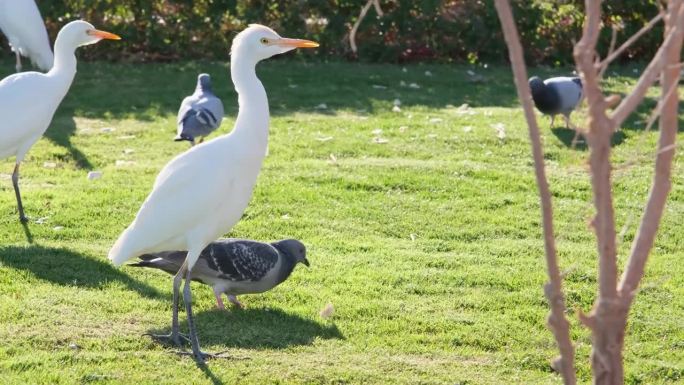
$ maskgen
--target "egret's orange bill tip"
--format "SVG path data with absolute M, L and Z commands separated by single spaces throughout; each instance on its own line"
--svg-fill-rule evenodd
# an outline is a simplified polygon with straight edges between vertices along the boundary
M 277 39 L 276 44 L 283 46 L 299 48 L 314 48 L 319 47 L 319 44 L 315 42 L 309 40 L 297 39 L 282 38 L 278 40 Z
M 109 32 L 98 30 L 91 30 L 87 32 L 89 33 L 87 34 L 98 37 L 102 39 L 117 40 L 121 40 L 121 37 L 115 34 Z

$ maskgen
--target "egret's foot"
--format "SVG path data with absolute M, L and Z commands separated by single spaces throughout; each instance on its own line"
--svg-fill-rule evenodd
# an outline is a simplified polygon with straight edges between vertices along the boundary
M 29 218 L 26 216 L 22 214 L 20 214 L 19 217 L 20 222 L 24 224 L 25 224 L 29 222 Z
M 198 356 L 192 352 L 184 351 L 180 351 L 176 354 L 184 356 L 192 356 L 199 364 L 203 364 L 209 359 L 237 359 L 229 355 L 228 356 L 228 351 L 225 351 L 217 353 L 208 353 L 200 351 Z
M 172 341 L 175 345 L 180 346 L 185 343 L 190 343 L 189 337 L 183 334 L 179 333 L 173 334 L 175 333 L 163 334 L 158 334 L 146 333 L 142 336 L 149 336 L 156 340 L 161 341 Z

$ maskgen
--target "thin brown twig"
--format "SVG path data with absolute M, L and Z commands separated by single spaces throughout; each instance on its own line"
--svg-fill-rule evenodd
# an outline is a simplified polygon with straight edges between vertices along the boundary
M 611 52 L 610 50 L 606 58 L 599 63 L 599 77 L 602 77 L 609 64 L 618 57 L 628 48 L 635 42 L 643 35 L 655 26 L 664 16 L 664 12 L 661 11 L 638 31 L 622 44 L 618 49 Z M 615 30 L 613 30 L 613 37 L 617 36 L 616 35 Z M 613 42 L 611 40 L 611 47 Z
M 665 65 L 664 55 L 676 41 L 674 35 L 680 28 L 673 28 L 666 33 L 664 41 L 647 67 L 642 74 L 633 90 L 618 106 L 614 111 L 611 117 L 615 122 L 615 126 L 619 127 L 643 99 L 649 87 L 653 84 Z M 684 21 L 684 17 L 681 13 L 676 15 L 676 21 L 672 25 L 681 25 Z M 674 14 L 669 17 L 675 17 Z
M 545 285 L 545 293 L 550 303 L 551 313 L 548 319 L 548 323 L 557 341 L 561 354 L 556 363 L 555 367 L 562 375 L 566 385 L 574 385 L 576 381 L 576 375 L 574 365 L 574 350 L 569 331 L 569 323 L 564 314 L 566 308 L 562 290 L 562 282 L 558 265 L 553 226 L 553 210 L 550 190 L 545 173 L 544 158 L 539 129 L 534 112 L 531 94 L 527 81 L 527 74 L 522 49 L 510 6 L 508 0 L 494 0 L 508 48 L 516 86 L 519 98 L 523 106 L 528 127 L 535 167 L 536 180 L 539 191 L 541 204 L 545 252 L 548 273 L 550 281 Z
M 653 245 L 671 186 L 671 170 L 676 148 L 675 144 L 678 127 L 678 113 L 679 97 L 678 92 L 672 92 L 677 89 L 680 73 L 679 68 L 670 66 L 679 62 L 684 38 L 684 28 L 681 24 L 684 20 L 684 7 L 681 0 L 672 0 L 668 5 L 669 17 L 666 21 L 667 37 L 673 41 L 663 53 L 664 60 L 667 65 L 661 75 L 661 84 L 663 91 L 660 124 L 660 133 L 655 168 L 655 173 L 645 211 L 641 221 L 638 233 L 633 242 L 631 253 L 624 273 L 620 281 L 619 290 L 628 308 L 634 298 L 634 294 L 644 274 L 644 268 Z
M 360 13 L 349 34 L 350 46 L 353 53 L 357 55 L 358 49 L 356 42 L 356 34 L 361 23 L 366 16 L 371 6 L 375 6 L 374 7 L 379 16 L 383 16 L 383 12 L 381 8 L 378 0 L 369 0 L 362 8 Z

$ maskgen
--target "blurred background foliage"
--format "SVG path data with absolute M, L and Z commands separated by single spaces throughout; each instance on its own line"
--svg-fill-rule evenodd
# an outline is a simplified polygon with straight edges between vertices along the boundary
M 91 59 L 143 61 L 168 61 L 180 59 L 228 60 L 230 44 L 234 35 L 251 23 L 261 23 L 272 27 L 284 36 L 303 37 L 321 42 L 321 49 L 305 53 L 323 58 L 344 58 L 375 62 L 405 62 L 424 61 L 486 63 L 501 63 L 507 60 L 505 45 L 492 0 L 380 0 L 384 15 L 380 18 L 372 7 L 360 26 L 357 36 L 358 55 L 352 55 L 349 46 L 349 32 L 366 0 L 63 0 L 37 0 L 52 40 L 62 25 L 71 20 L 80 18 L 90 21 L 98 27 L 120 34 L 126 39 L 115 45 L 98 45 L 82 51 L 78 55 Z M 572 45 L 580 36 L 583 18 L 583 0 L 512 0 L 517 21 L 530 64 L 564 65 L 572 61 Z M 659 0 L 611 0 L 604 2 L 604 29 L 598 51 L 604 55 L 608 48 L 612 25 L 620 28 L 618 44 L 640 28 L 658 13 Z M 662 39 L 662 24 L 641 39 L 623 56 L 623 60 L 646 60 L 654 53 Z

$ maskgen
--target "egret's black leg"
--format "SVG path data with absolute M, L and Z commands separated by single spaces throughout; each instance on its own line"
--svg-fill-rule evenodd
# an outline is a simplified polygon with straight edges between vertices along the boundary
M 180 296 L 180 288 L 183 276 L 185 272 L 187 264 L 187 260 L 181 267 L 173 279 L 173 298 L 172 321 L 172 329 L 170 334 L 164 335 L 146 334 L 158 339 L 169 339 L 177 345 L 181 345 L 181 338 L 187 342 L 189 338 L 179 333 L 179 319 L 178 315 Z
M 190 341 L 193 353 L 193 355 L 198 363 L 204 363 L 206 356 L 200 349 L 197 333 L 196 331 L 192 309 L 191 282 L 191 270 L 189 268 L 186 274 L 183 293 L 183 297 L 186 309 L 187 320 L 189 332 Z
M 20 164 L 16 163 L 12 177 L 13 186 L 15 191 L 19 215 L 20 222 L 26 223 L 28 220 L 24 213 L 24 211 L 20 192 L 18 183 L 19 179 L 19 170 Z
M 189 336 L 193 355 L 198 364 L 204 364 L 207 358 L 230 358 L 221 354 L 211 354 L 202 352 L 200 348 L 192 310 L 191 281 L 191 272 L 189 269 L 186 274 L 183 295 L 184 303 L 185 303 L 187 319 L 189 331 Z

